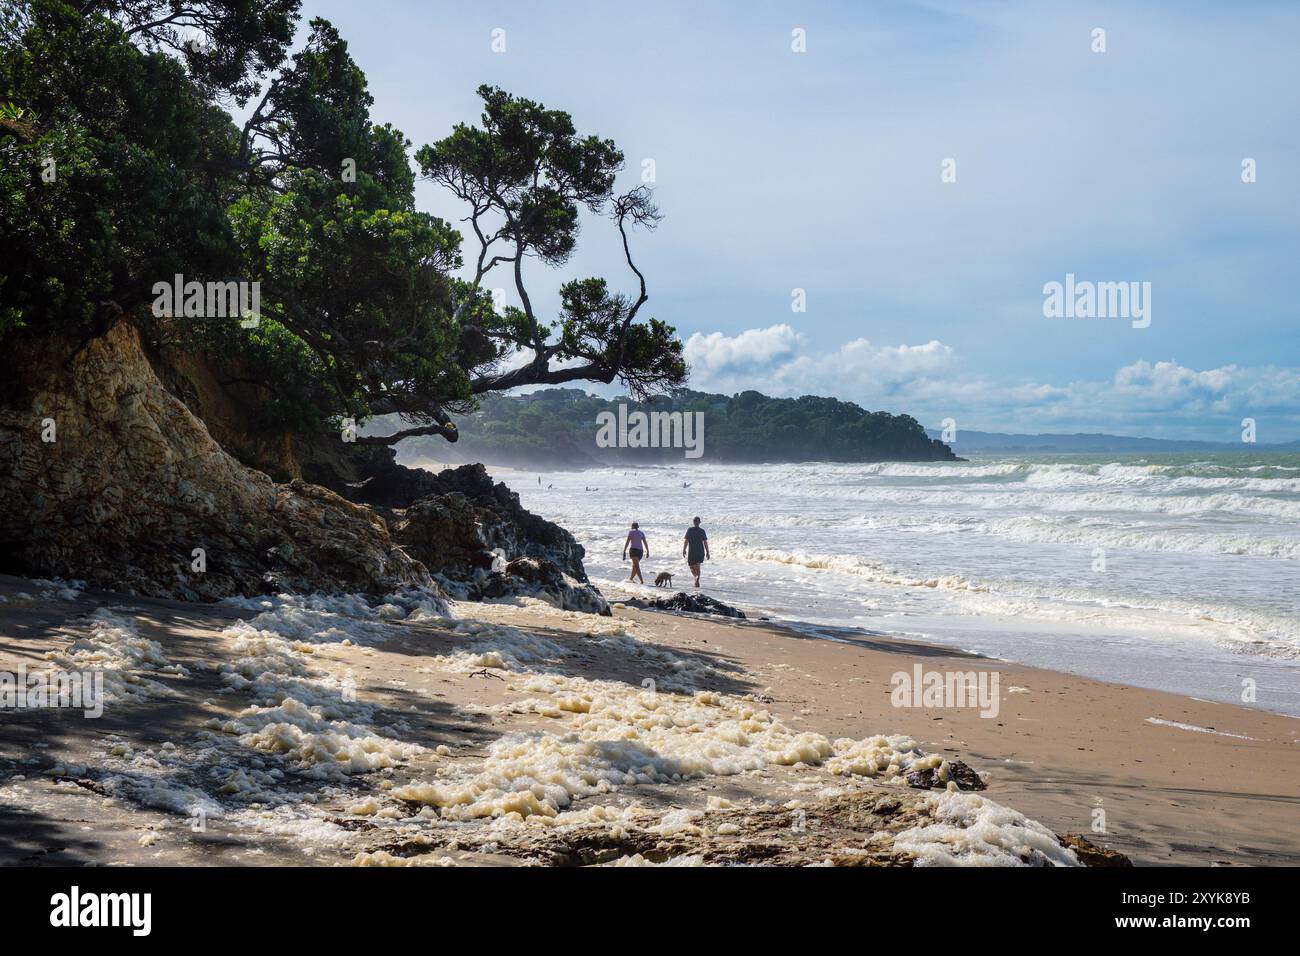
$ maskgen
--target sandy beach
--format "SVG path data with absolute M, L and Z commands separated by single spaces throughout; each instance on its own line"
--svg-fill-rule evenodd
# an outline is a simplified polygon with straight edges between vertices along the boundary
M 360 602 L 259 601 L 202 605 L 132 598 L 0 577 L 0 671 L 101 667 L 109 695 L 99 719 L 57 708 L 5 712 L 0 737 L 0 861 L 6 864 L 432 864 L 1078 862 L 1050 836 L 1078 834 L 1139 864 L 1294 865 L 1300 862 L 1300 723 L 1290 717 L 1049 672 L 863 634 L 817 638 L 768 622 L 709 619 L 615 606 L 613 618 L 559 611 L 529 599 L 440 607 L 409 593 L 373 609 Z M 975 708 L 895 708 L 890 699 L 890 675 L 916 666 L 939 671 L 996 670 L 1001 688 L 996 717 L 981 717 Z M 941 766 L 932 756 L 972 766 L 988 784 L 979 794 L 907 787 L 896 771 Z

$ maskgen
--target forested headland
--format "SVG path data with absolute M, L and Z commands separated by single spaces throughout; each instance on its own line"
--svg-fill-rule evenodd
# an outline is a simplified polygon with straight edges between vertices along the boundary
M 647 464 L 689 461 L 682 447 L 603 447 L 597 442 L 602 422 L 617 421 L 620 405 L 626 406 L 625 417 L 635 413 L 697 415 L 701 437 L 698 461 L 742 463 L 829 461 L 833 462 L 938 461 L 957 459 L 948 445 L 927 436 L 923 427 L 909 415 L 865 410 L 855 404 L 825 397 L 772 398 L 750 390 L 731 396 L 681 389 L 639 403 L 629 397 L 605 399 L 572 388 L 540 390 L 523 396 L 485 395 L 478 411 L 459 419 L 460 440 L 452 447 L 417 438 L 403 443 L 403 457 L 474 461 L 524 467 L 578 468 L 606 464 Z

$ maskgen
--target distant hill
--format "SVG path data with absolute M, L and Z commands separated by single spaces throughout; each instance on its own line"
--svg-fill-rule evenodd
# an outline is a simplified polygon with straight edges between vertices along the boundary
M 956 460 L 952 449 L 929 436 L 912 416 L 867 411 L 852 403 L 822 397 L 772 398 L 751 390 L 732 396 L 683 390 L 641 404 L 626 398 L 609 400 L 586 394 L 581 389 L 549 389 L 522 396 L 485 395 L 479 411 L 456 419 L 461 438 L 454 445 L 439 438 L 412 438 L 401 443 L 402 460 L 425 458 L 446 462 L 473 461 L 502 465 L 577 468 L 611 464 L 659 464 L 695 461 L 773 463 L 811 461 L 863 462 Z M 647 447 L 649 435 L 662 429 L 670 447 Z M 374 431 L 390 430 L 391 422 L 375 423 Z
M 1084 453 L 1091 452 L 1120 453 L 1293 453 L 1300 452 L 1300 441 L 1278 444 L 1257 444 L 1163 439 L 1112 435 L 1103 433 L 1045 434 L 1010 434 L 965 430 L 959 430 L 952 446 L 958 453 L 1003 452 L 1029 451 L 1034 452 Z M 941 429 L 926 429 L 929 437 L 940 438 Z

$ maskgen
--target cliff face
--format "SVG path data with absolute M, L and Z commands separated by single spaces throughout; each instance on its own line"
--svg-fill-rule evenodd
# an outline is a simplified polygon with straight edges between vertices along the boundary
M 239 463 L 215 442 L 201 421 L 161 383 L 142 350 L 137 332 L 124 321 L 77 351 L 71 342 L 46 342 L 8 360 L 15 374 L 0 405 L 0 569 L 13 573 L 80 578 L 95 586 L 157 596 L 204 599 L 281 590 L 337 590 L 379 594 L 430 581 L 426 568 L 395 545 L 382 518 L 324 488 L 297 480 L 283 485 Z

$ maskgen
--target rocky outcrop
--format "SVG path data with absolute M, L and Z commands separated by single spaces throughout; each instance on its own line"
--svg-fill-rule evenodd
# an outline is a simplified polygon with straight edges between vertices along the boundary
M 483 549 L 502 552 L 507 561 L 520 557 L 544 558 L 556 564 L 564 573 L 584 584 L 588 580 L 582 562 L 586 551 L 567 530 L 522 508 L 518 495 L 501 482 L 494 483 L 482 464 L 468 464 L 436 473 L 393 464 L 348 493 L 352 499 L 392 512 L 395 535 L 403 543 L 421 550 L 412 552 L 434 572 L 454 576 L 461 566 L 481 567 L 483 562 L 467 560 L 466 553 Z M 478 537 L 466 535 L 470 512 L 478 526 Z
M 341 487 L 336 484 L 331 484 L 353 500 L 383 509 L 404 509 L 420 499 L 455 491 L 466 493 L 477 499 L 487 499 L 491 497 L 492 484 L 486 470 L 479 466 L 483 480 L 470 482 L 442 477 L 453 472 L 435 473 L 424 469 L 408 467 L 397 463 L 395 450 L 389 447 L 373 446 L 353 452 L 348 464 L 358 478 Z M 327 464 L 341 475 L 346 473 L 332 461 Z
M 607 601 L 588 581 L 583 565 L 584 549 L 567 530 L 522 508 L 518 495 L 502 483 L 494 483 L 481 463 L 435 473 L 394 464 L 348 492 L 355 500 L 374 505 L 388 518 L 395 540 L 436 575 L 450 595 L 466 601 L 517 595 L 537 597 L 565 610 L 610 614 Z
M 79 578 L 94 586 L 160 597 L 200 599 L 283 590 L 359 592 L 380 595 L 406 586 L 430 584 L 429 572 L 394 543 L 383 520 L 369 509 L 318 486 L 299 481 L 279 485 L 264 474 L 241 465 L 214 441 L 203 422 L 163 386 L 144 354 L 135 328 L 122 321 L 102 336 L 81 345 L 48 340 L 8 359 L 12 375 L 0 405 L 0 570 L 19 574 Z
M 469 581 L 479 579 L 506 556 L 494 553 L 482 531 L 478 509 L 462 495 L 454 493 L 422 499 L 405 509 L 394 510 L 389 517 L 395 534 L 409 553 L 426 564 L 430 571 L 453 580 Z

